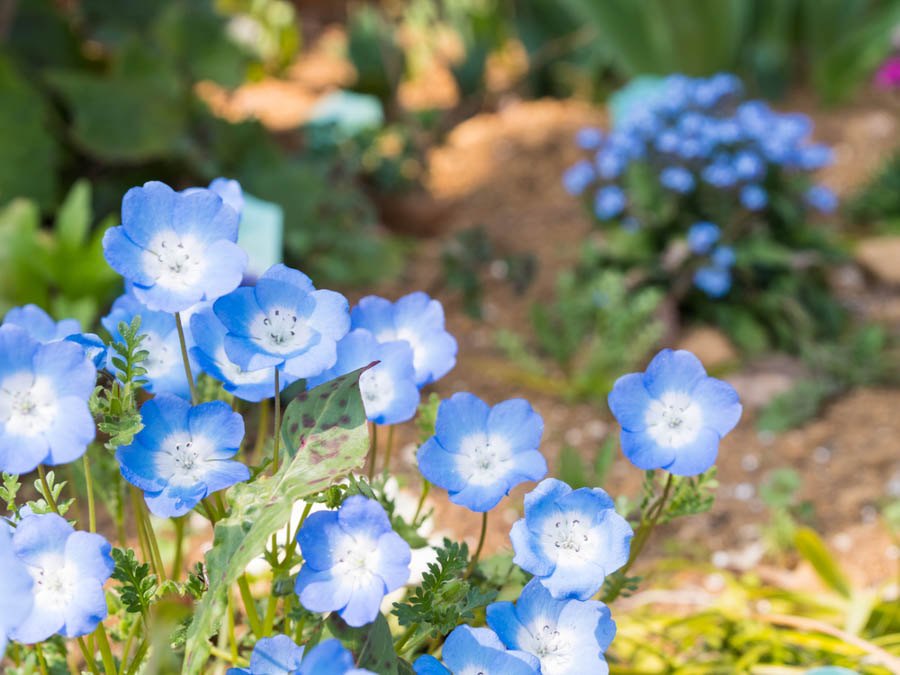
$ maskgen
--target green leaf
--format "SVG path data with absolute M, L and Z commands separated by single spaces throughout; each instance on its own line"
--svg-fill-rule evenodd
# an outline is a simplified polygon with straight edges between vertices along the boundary
M 357 667 L 384 675 L 410 675 L 414 672 L 409 664 L 398 657 L 394 649 L 391 632 L 385 617 L 381 614 L 371 623 L 359 628 L 353 628 L 347 625 L 336 613 L 332 613 L 329 618 L 327 627 L 329 632 L 353 652 Z
M 73 185 L 58 211 L 55 222 L 55 232 L 60 243 L 66 247 L 74 249 L 82 246 L 87 238 L 92 214 L 91 201 L 91 190 L 89 182 L 85 180 L 79 180 Z
M 363 465 L 369 444 L 367 422 L 358 386 L 359 378 L 365 367 L 300 394 L 286 408 L 282 425 L 282 435 L 285 447 L 285 461 L 275 476 L 237 485 L 229 492 L 230 514 L 216 524 L 213 547 L 206 556 L 209 589 L 197 606 L 194 619 L 188 631 L 183 669 L 184 674 L 201 672 L 209 654 L 208 639 L 217 626 L 224 608 L 225 590 L 233 584 L 252 560 L 264 550 L 267 540 L 288 521 L 294 502 L 324 489 L 344 473 Z
M 812 529 L 803 527 L 797 530 L 794 541 L 797 550 L 814 568 L 823 582 L 830 588 L 844 597 L 849 599 L 852 594 L 851 585 L 817 533 Z

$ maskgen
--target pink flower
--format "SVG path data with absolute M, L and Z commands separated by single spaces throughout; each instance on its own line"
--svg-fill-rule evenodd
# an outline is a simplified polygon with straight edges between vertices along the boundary
M 879 88 L 888 89 L 900 87 L 900 56 L 894 56 L 885 61 L 878 70 L 875 75 L 875 83 Z

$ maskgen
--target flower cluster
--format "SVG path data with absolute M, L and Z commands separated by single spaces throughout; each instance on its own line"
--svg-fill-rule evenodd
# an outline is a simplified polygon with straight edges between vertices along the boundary
M 692 78 L 674 74 L 660 81 L 654 93 L 627 109 L 607 135 L 598 129 L 584 129 L 575 137 L 579 146 L 594 156 L 580 161 L 565 171 L 562 182 L 572 195 L 582 195 L 599 221 L 617 220 L 626 232 L 646 231 L 664 249 L 686 235 L 695 258 L 687 260 L 696 287 L 711 298 L 723 297 L 730 291 L 734 250 L 710 261 L 705 258 L 712 252 L 705 244 L 709 230 L 696 240 L 692 235 L 697 227 L 683 217 L 691 213 L 699 220 L 718 218 L 716 235 L 727 247 L 739 244 L 753 232 L 747 224 L 755 218 L 783 217 L 784 199 L 830 214 L 837 206 L 835 195 L 824 185 L 809 186 L 807 175 L 832 163 L 833 153 L 829 147 L 811 141 L 812 121 L 804 115 L 778 113 L 759 100 L 741 100 L 742 84 L 734 75 L 722 73 L 709 78 Z
M 230 668 L 225 675 L 374 675 L 371 671 L 355 667 L 352 654 L 336 639 L 326 639 L 308 651 L 303 646 L 297 646 L 288 636 L 280 635 L 273 638 L 263 638 L 258 641 L 252 653 L 249 668 Z

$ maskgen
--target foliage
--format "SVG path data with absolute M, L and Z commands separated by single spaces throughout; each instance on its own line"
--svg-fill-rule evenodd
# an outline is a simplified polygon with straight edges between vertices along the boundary
M 126 550 L 114 548 L 111 553 L 116 566 L 111 577 L 120 583 L 118 591 L 121 600 L 126 610 L 131 613 L 139 613 L 147 617 L 154 595 L 157 589 L 157 576 L 150 573 L 150 563 L 139 563 L 132 548 Z
M 895 152 L 883 165 L 871 179 L 862 187 L 849 204 L 848 212 L 855 221 L 871 224 L 879 225 L 892 231 L 900 230 L 900 152 Z
M 603 487 L 609 471 L 615 458 L 618 444 L 616 438 L 611 435 L 605 438 L 594 456 L 593 463 L 586 466 L 582 459 L 581 454 L 573 447 L 566 445 L 561 450 L 556 474 L 559 479 L 568 484 L 574 489 L 578 489 L 582 487 Z
M 112 217 L 104 219 L 92 234 L 91 187 L 86 181 L 78 181 L 73 186 L 58 210 L 51 229 L 42 229 L 38 204 L 26 199 L 16 199 L 0 210 L 0 314 L 5 314 L 12 306 L 33 303 L 47 308 L 58 318 L 73 316 L 86 325 L 92 324 L 118 284 L 118 277 L 103 261 L 102 240 L 105 231 L 115 223 Z
M 462 231 L 443 248 L 442 260 L 444 283 L 447 287 L 461 293 L 465 311 L 474 318 L 481 318 L 484 289 L 482 278 L 488 269 L 492 274 L 508 281 L 516 294 L 521 295 L 526 291 L 533 281 L 537 271 L 537 259 L 533 253 L 511 253 L 504 255 L 498 255 L 486 229 L 479 225 Z

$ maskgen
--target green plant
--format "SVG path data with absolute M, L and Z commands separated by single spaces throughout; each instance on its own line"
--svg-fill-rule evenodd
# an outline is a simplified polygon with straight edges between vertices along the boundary
M 773 471 L 768 478 L 760 487 L 759 494 L 760 498 L 769 510 L 771 519 L 764 529 L 763 536 L 770 551 L 778 555 L 783 555 L 793 548 L 795 536 L 802 523 L 810 524 L 815 516 L 811 502 L 800 500 L 798 494 L 802 487 L 802 477 L 792 468 L 781 468 Z
M 900 231 L 900 152 L 895 152 L 878 171 L 859 191 L 853 198 L 848 207 L 848 212 L 854 220 L 870 225 L 877 225 L 892 231 Z

